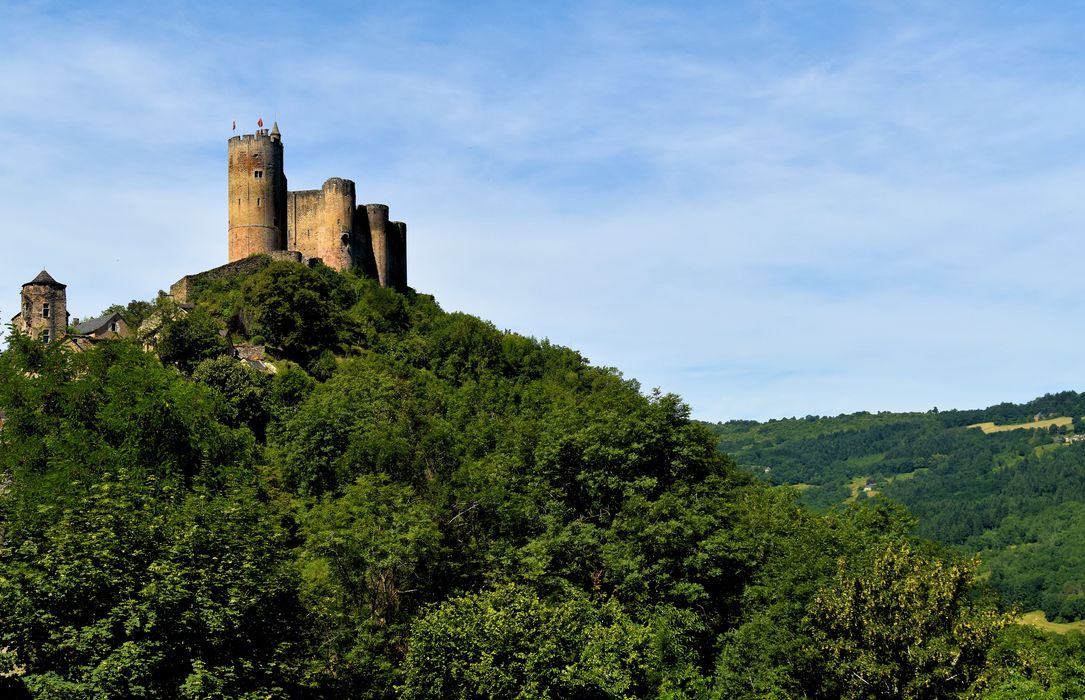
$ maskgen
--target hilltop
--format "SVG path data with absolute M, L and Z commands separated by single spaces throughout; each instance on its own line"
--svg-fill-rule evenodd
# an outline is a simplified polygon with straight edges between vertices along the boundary
M 1080 635 L 1050 636 L 1015 626 L 977 574 L 975 561 L 913 535 L 914 519 L 892 504 L 866 503 L 821 514 L 797 506 L 792 491 L 766 486 L 735 465 L 676 395 L 648 393 L 613 369 L 595 367 L 573 349 L 496 329 L 473 315 L 444 312 L 431 296 L 388 289 L 354 271 L 271 261 L 261 269 L 223 279 L 198 279 L 184 308 L 166 297 L 117 310 L 145 337 L 104 339 L 79 352 L 14 333 L 0 359 L 0 475 L 0 689 L 9 697 L 299 698 L 984 697 L 1085 691 L 1085 681 L 1070 659 L 1085 646 Z M 261 364 L 230 356 L 230 346 L 264 346 Z

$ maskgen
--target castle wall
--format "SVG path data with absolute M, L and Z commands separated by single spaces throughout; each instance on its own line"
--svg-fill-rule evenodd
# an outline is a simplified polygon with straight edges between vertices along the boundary
M 320 258 L 328 266 L 341 271 L 348 269 L 355 264 L 353 225 L 355 206 L 355 185 L 351 180 L 332 178 L 325 182 L 321 190 L 309 190 L 288 193 L 286 248 L 299 251 L 307 258 Z
M 246 258 L 193 275 L 187 275 L 170 286 L 170 295 L 177 303 L 184 304 L 189 303 L 191 295 L 199 285 L 213 281 L 227 279 L 259 271 L 275 260 L 288 261 L 301 263 L 306 261 L 305 257 L 298 251 L 271 251 L 271 252 Z
M 277 134 L 269 134 L 267 130 L 259 130 L 254 134 L 235 136 L 228 141 L 228 167 L 229 261 L 233 262 L 257 253 L 264 253 L 286 249 L 284 233 L 286 225 L 287 183 L 283 168 L 283 147 Z

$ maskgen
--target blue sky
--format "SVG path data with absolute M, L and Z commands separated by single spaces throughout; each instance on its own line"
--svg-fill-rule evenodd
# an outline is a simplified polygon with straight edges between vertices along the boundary
M 1081 244 L 1085 231 L 1085 10 L 1075 3 L 773 2 L 378 3 L 5 2 L 0 3 L 0 281 L 0 312 L 6 320 L 17 311 L 19 286 L 45 267 L 68 286 L 71 313 L 85 318 L 116 302 L 149 297 L 183 275 L 223 263 L 226 255 L 225 148 L 232 119 L 249 132 L 258 117 L 280 121 L 291 188 L 313 188 L 332 175 L 356 180 L 360 202 L 383 202 L 409 226 L 410 282 L 451 310 L 467 310 L 506 328 L 579 349 L 596 364 L 618 367 L 643 385 L 680 393 L 700 419 L 720 419 L 979 406 L 1083 386 Z

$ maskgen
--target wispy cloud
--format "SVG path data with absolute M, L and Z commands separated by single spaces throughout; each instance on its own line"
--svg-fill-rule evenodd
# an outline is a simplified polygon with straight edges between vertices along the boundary
M 44 264 L 70 285 L 73 309 L 85 315 L 165 286 L 178 276 L 222 262 L 225 246 L 223 143 L 234 117 L 247 129 L 258 114 L 282 122 L 291 184 L 311 188 L 332 174 L 354 178 L 365 201 L 384 201 L 410 225 L 412 283 L 443 301 L 514 329 L 578 347 L 595 361 L 687 397 L 699 417 L 718 418 L 984 404 L 1078 384 L 1073 350 L 1083 339 L 1069 319 L 1077 297 L 1074 250 L 1081 235 L 1085 94 L 1079 89 L 1081 12 L 1069 4 L 1011 10 L 980 4 L 837 3 L 806 7 L 789 3 L 550 3 L 529 8 L 499 3 L 377 5 L 355 3 L 234 5 L 187 2 L 142 7 L 121 2 L 73 9 L 48 2 L 0 10 L 0 187 L 5 194 L 3 278 L 11 281 L 0 310 L 16 307 L 18 284 Z

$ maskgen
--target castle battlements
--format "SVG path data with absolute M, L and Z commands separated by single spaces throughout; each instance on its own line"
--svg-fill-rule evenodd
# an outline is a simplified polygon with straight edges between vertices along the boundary
M 253 134 L 245 134 L 232 136 L 228 141 L 251 141 L 263 138 L 271 138 L 267 129 L 259 129 Z

